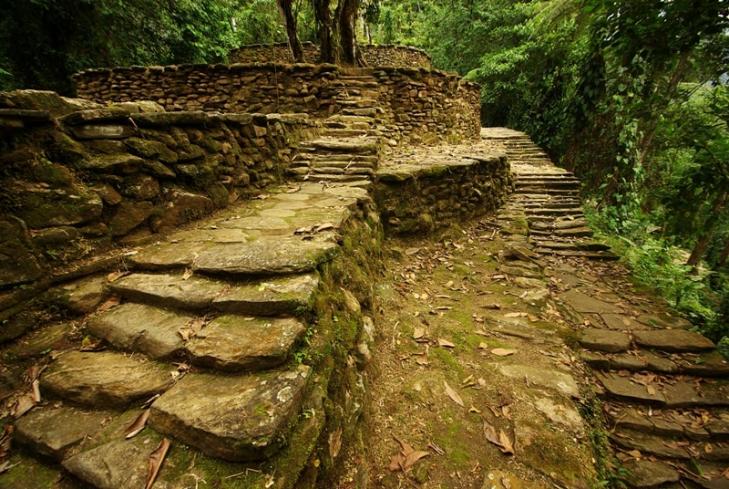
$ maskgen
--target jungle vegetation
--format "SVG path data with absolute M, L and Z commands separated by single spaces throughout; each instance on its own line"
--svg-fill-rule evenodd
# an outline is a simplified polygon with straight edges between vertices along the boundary
M 438 68 L 457 72 L 482 85 L 483 125 L 503 125 L 526 131 L 562 165 L 575 171 L 583 181 L 591 220 L 632 269 L 637 281 L 661 294 L 706 333 L 729 349 L 729 44 L 729 0 L 222 0 L 4 0 L 0 6 L 0 88 L 45 88 L 71 94 L 69 75 L 83 68 L 98 66 L 224 61 L 229 49 L 248 43 L 289 42 L 295 57 L 300 41 L 313 41 L 322 45 L 322 60 L 358 65 L 357 42 L 409 44 L 428 50 Z

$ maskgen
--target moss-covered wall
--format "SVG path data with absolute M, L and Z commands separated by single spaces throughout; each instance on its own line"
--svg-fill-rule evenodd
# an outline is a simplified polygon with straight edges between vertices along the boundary
M 47 274 L 50 268 L 93 255 L 120 243 L 129 243 L 152 236 L 208 214 L 281 179 L 299 141 L 313 137 L 318 131 L 316 124 L 305 115 L 224 114 L 200 112 L 166 112 L 156 104 L 148 102 L 98 106 L 37 92 L 0 93 L 0 212 L 0 288 L 35 281 Z

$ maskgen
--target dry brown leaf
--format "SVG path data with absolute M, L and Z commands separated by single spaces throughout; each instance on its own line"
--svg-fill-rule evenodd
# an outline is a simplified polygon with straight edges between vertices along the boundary
M 329 447 L 329 451 L 331 459 L 336 459 L 340 451 L 342 443 L 342 429 L 340 428 L 330 434 L 328 439 Z
M 415 327 L 414 330 L 412 337 L 417 340 L 423 338 L 425 335 L 425 328 L 421 327 Z
M 135 420 L 130 426 L 128 426 L 125 432 L 125 439 L 129 439 L 135 436 L 142 431 L 145 427 L 150 414 L 150 409 L 145 409 Z
M 491 350 L 491 353 L 498 356 L 502 356 L 503 357 L 512 355 L 516 353 L 516 350 L 500 348 L 496 348 Z
M 170 447 L 170 439 L 164 438 L 159 445 L 150 455 L 148 463 L 148 472 L 146 486 L 145 484 L 145 489 L 151 489 L 155 481 Z
M 440 338 L 436 341 L 438 341 L 438 345 L 445 348 L 455 348 L 455 344 L 445 339 L 441 338 Z
M 510 455 L 514 454 L 513 444 L 507 434 L 503 430 L 499 430 L 498 435 L 495 428 L 484 419 L 483 424 L 484 433 L 488 441 L 495 445 L 505 454 Z
M 98 351 L 103 349 L 103 340 L 89 336 L 85 336 L 82 341 L 80 351 L 86 352 L 93 351 Z
M 32 383 L 32 397 L 35 404 L 40 403 L 41 401 L 40 384 L 38 379 L 36 378 Z
M 506 433 L 502 429 L 499 432 L 499 439 L 502 452 L 508 455 L 514 455 L 514 450 L 513 445 L 510 439 Z
M 116 296 L 112 296 L 104 302 L 97 308 L 97 312 L 102 312 L 107 310 L 120 304 L 120 298 Z
M 425 451 L 413 451 L 407 455 L 402 462 L 401 466 L 403 471 L 407 471 L 413 466 L 421 459 L 429 455 L 429 452 Z
M 108 282 L 113 282 L 124 276 L 128 275 L 131 272 L 125 271 L 115 271 L 117 272 L 112 272 L 108 274 L 106 278 Z
M 36 405 L 36 403 L 34 400 L 34 396 L 32 392 L 29 392 L 24 394 L 17 398 L 14 404 L 11 412 L 12 412 L 13 417 L 17 419 L 21 417 Z
M 184 280 L 188 280 L 193 274 L 193 273 L 192 269 L 188 268 L 186 268 L 182 276 L 183 281 Z
M 445 391 L 449 398 L 462 407 L 466 407 L 461 397 L 460 396 L 455 390 L 450 387 L 448 383 L 444 381 Z

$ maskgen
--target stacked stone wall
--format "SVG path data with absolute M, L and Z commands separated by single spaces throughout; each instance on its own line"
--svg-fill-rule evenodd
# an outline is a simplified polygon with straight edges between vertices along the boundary
M 17 102 L 22 97 L 0 94 L 0 185 L 3 189 L 0 202 L 0 288 L 35 281 L 48 276 L 50 270 L 110 248 L 116 243 L 134 243 L 208 214 L 281 179 L 299 141 L 317 135 L 317 125 L 304 114 L 225 114 L 201 112 L 166 112 L 155 103 L 133 103 L 91 108 L 76 101 L 67 103 L 55 95 L 59 107 L 48 111 L 48 104 L 30 105 Z
M 78 96 L 98 102 L 126 102 L 136 100 L 153 100 L 169 111 L 200 110 L 206 111 L 275 113 L 304 112 L 316 117 L 325 117 L 342 111 L 342 95 L 355 87 L 348 85 L 347 72 L 334 65 L 319 65 L 299 64 L 289 65 L 268 63 L 240 65 L 195 65 L 87 70 L 75 76 Z M 379 119 L 383 134 L 393 142 L 415 142 L 430 143 L 478 138 L 480 129 L 479 85 L 464 81 L 457 75 L 436 70 L 384 67 L 371 71 L 379 84 L 378 93 Z
M 383 225 L 388 233 L 400 234 L 426 233 L 473 217 L 495 211 L 504 203 L 512 186 L 512 177 L 506 156 L 494 155 L 492 156 L 442 157 L 432 160 L 398 164 L 382 168 L 378 171 L 375 189 L 375 199 L 382 216 Z
M 367 65 L 375 67 L 385 66 L 419 68 L 432 68 L 432 63 L 429 54 L 421 49 L 407 46 L 389 45 L 360 45 L 363 57 Z M 244 46 L 230 52 L 228 58 L 231 63 L 265 63 L 269 62 L 286 63 L 294 62 L 287 43 L 275 43 L 273 44 L 261 44 Z M 317 61 L 319 57 L 319 48 L 316 44 L 309 42 L 303 42 L 302 47 L 305 61 L 312 63 Z

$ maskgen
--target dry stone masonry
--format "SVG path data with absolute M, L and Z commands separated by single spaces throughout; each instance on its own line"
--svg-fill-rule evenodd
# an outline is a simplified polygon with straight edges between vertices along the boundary
M 359 45 L 358 47 L 361 51 L 367 66 L 388 66 L 418 68 L 432 68 L 430 54 L 420 49 L 408 46 L 388 45 Z M 231 63 L 259 63 L 272 62 L 289 63 L 293 61 L 288 43 L 265 44 L 243 46 L 230 52 L 228 58 Z M 302 46 L 305 62 L 316 62 L 319 57 L 319 48 L 316 44 L 309 42 L 303 42 Z

